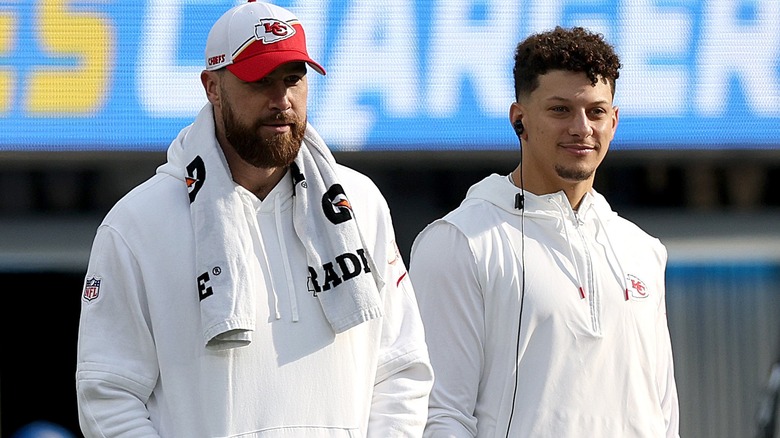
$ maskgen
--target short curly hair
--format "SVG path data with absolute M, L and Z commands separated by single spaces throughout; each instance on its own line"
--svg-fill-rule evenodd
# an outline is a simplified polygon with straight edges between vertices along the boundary
M 619 76 L 619 70 L 622 66 L 619 57 L 615 52 L 613 46 L 606 42 L 602 34 L 592 32 L 582 27 L 565 28 L 557 26 L 552 30 L 531 35 L 516 46 L 513 71 L 515 86 L 515 97 L 519 100 L 521 96 L 527 96 L 539 86 L 539 76 L 554 70 L 561 70 L 585 73 L 595 87 L 599 79 L 608 82 L 611 88 L 613 98 L 615 93 L 615 83 Z

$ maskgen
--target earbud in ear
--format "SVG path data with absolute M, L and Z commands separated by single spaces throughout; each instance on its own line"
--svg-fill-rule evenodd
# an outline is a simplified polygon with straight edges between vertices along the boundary
M 515 131 L 518 136 L 522 134 L 524 131 L 524 127 L 521 120 L 519 119 L 515 121 L 513 125 Z

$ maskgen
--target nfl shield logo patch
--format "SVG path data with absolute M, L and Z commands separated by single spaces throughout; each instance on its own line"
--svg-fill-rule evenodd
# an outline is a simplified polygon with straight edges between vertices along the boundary
M 101 279 L 102 278 L 94 276 L 86 279 L 84 289 L 83 295 L 83 299 L 87 301 L 91 301 L 98 298 L 99 294 Z

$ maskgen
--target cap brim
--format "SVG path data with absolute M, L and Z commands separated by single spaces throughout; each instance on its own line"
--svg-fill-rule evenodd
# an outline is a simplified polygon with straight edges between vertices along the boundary
M 314 70 L 323 75 L 327 74 L 323 67 L 305 54 L 298 51 L 291 51 L 277 51 L 270 53 L 261 53 L 241 60 L 227 66 L 228 70 L 241 80 L 247 82 L 254 82 L 261 79 L 282 65 L 291 62 L 305 62 Z

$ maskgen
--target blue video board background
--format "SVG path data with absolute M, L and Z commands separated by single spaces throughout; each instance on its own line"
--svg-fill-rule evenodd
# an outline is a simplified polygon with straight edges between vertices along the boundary
M 624 63 L 615 98 L 621 117 L 613 149 L 780 149 L 780 3 L 776 0 L 485 0 L 464 1 L 444 0 L 302 0 L 274 2 L 295 12 L 306 28 L 310 52 L 328 71 L 327 77 L 310 74 L 310 120 L 334 150 L 513 150 L 518 146 L 507 117 L 513 97 L 512 60 L 515 44 L 529 34 L 559 25 L 582 25 L 604 34 L 615 46 Z M 206 101 L 199 77 L 203 64 L 203 50 L 210 25 L 236 1 L 220 0 L 3 0 L 0 9 L 0 150 L 48 151 L 55 150 L 164 150 L 180 129 L 190 123 Z

